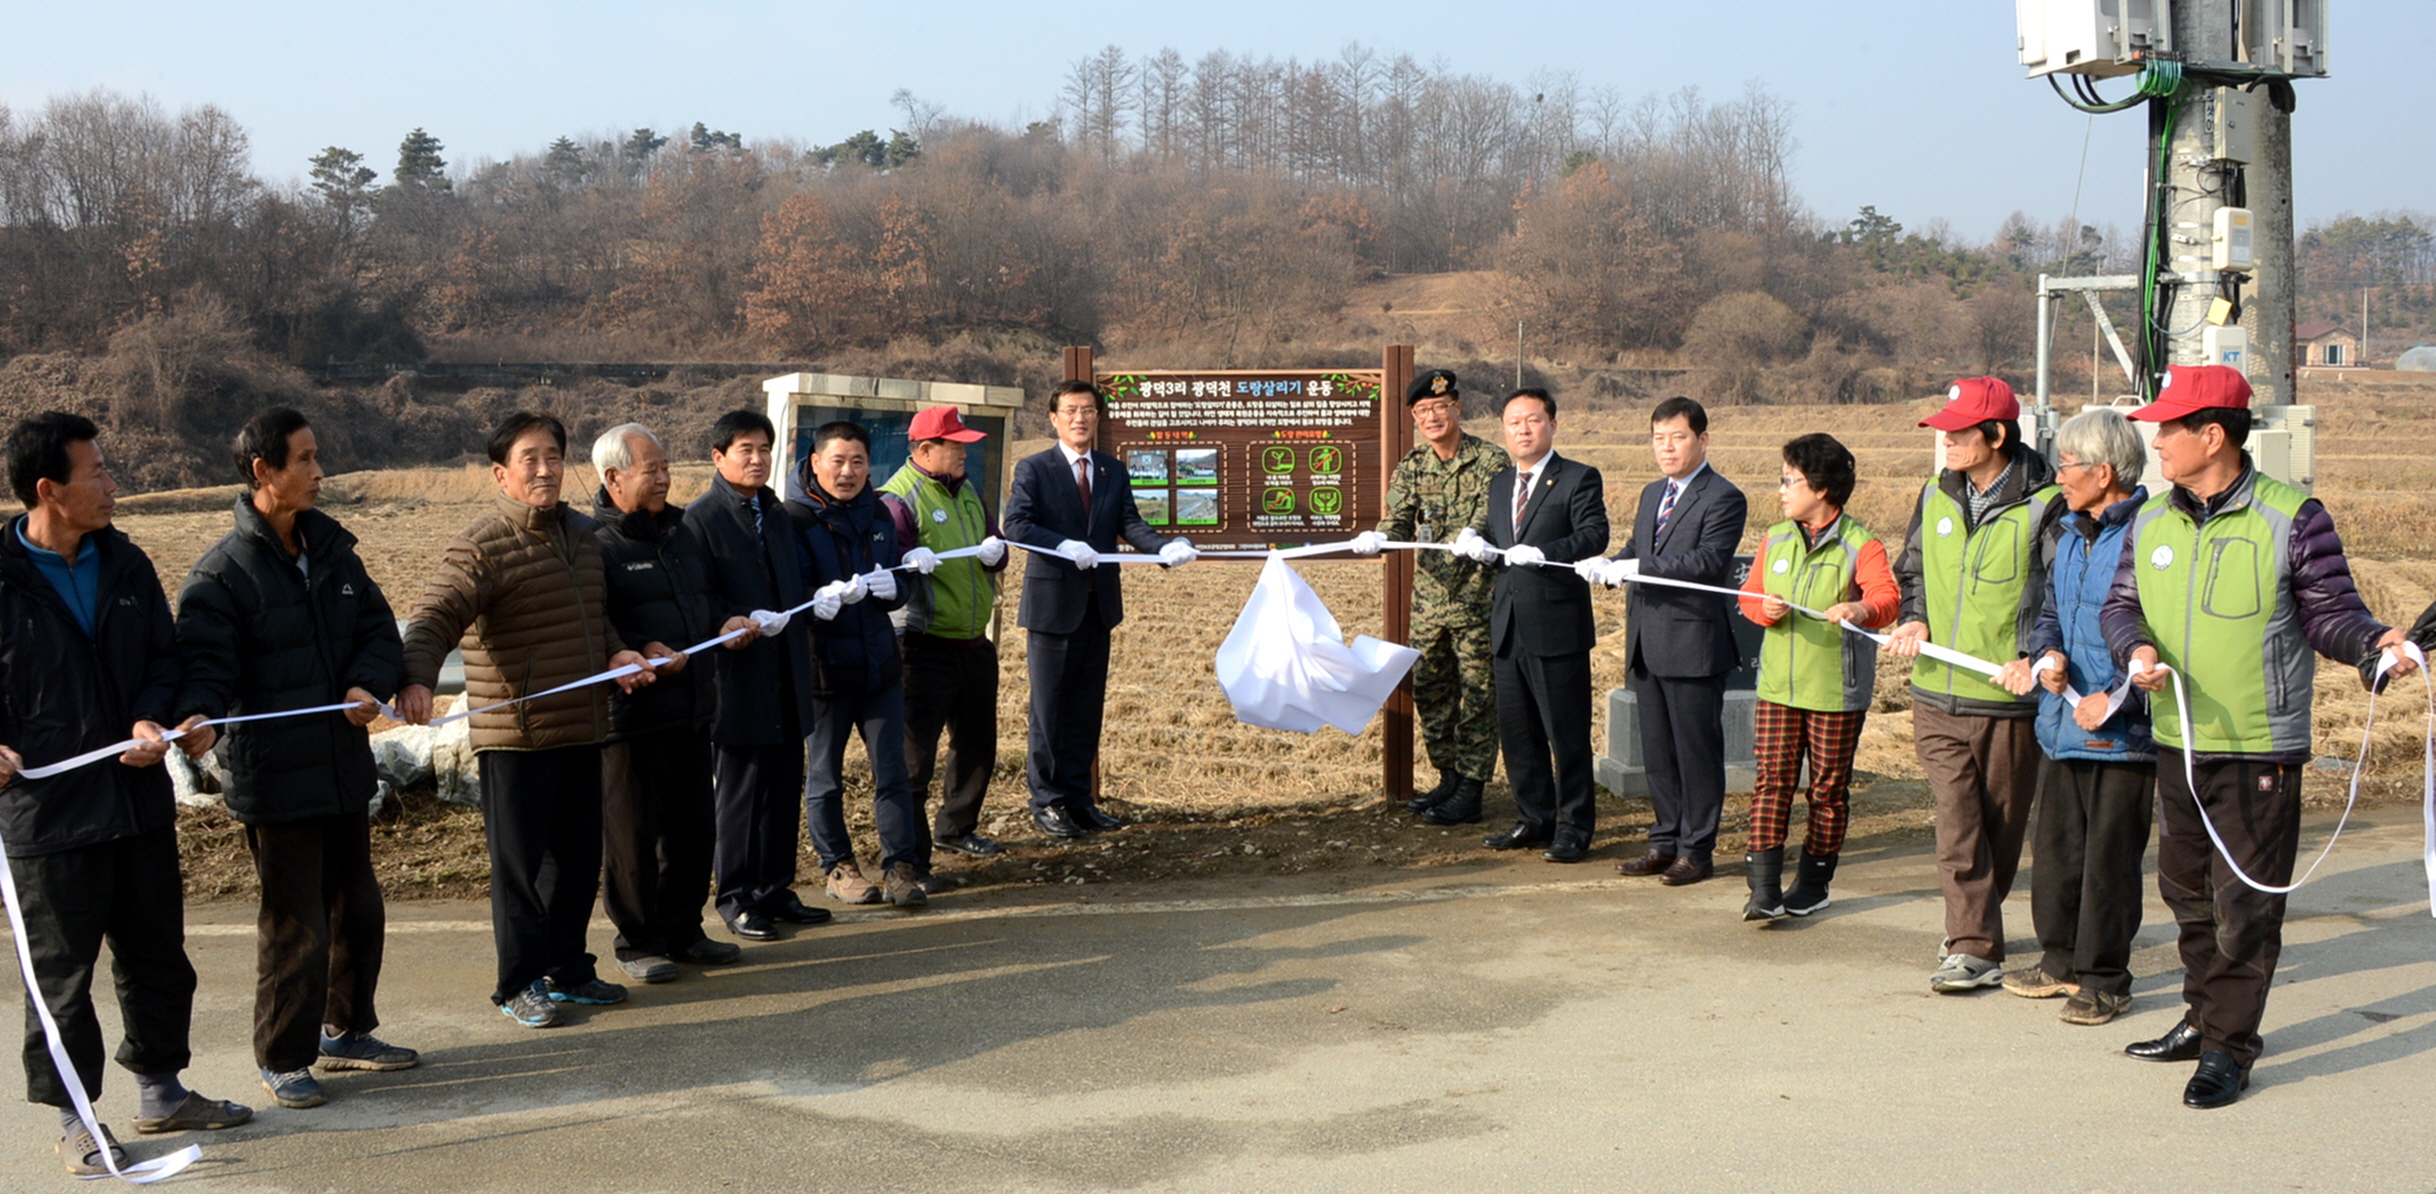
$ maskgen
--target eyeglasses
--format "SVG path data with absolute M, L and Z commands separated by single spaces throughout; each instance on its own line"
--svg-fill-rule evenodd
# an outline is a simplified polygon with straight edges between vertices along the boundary
M 1414 403 L 1410 409 L 1415 414 L 1443 414 L 1454 413 L 1459 409 L 1456 402 L 1445 400 L 1433 400 Z
M 1097 417 L 1100 412 L 1097 405 L 1080 407 L 1060 409 L 1052 413 L 1058 416 L 1068 418 Z
M 1805 488 L 1810 488 L 1807 478 L 1799 475 L 1780 475 L 1779 482 L 1779 489 L 1786 489 L 1798 486 Z

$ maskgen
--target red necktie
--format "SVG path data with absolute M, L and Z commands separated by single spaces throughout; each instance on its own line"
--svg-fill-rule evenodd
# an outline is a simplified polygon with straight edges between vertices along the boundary
M 1090 462 L 1087 456 L 1076 461 L 1076 476 L 1081 497 L 1088 516 L 1091 499 L 1091 488 L 1089 476 Z

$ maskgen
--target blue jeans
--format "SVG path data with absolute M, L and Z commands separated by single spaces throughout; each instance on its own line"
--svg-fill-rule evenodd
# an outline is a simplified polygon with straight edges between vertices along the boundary
M 911 787 L 905 753 L 905 709 L 902 685 L 893 685 L 882 693 L 845 697 L 818 698 L 808 743 L 805 804 L 812 839 L 824 872 L 855 855 L 841 803 L 843 759 L 849 738 L 859 733 L 872 765 L 874 789 L 874 821 L 880 840 L 882 869 L 898 861 L 925 867 L 919 805 Z

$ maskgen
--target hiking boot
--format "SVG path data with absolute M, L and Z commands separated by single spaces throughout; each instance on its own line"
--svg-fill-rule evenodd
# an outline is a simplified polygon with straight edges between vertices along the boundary
M 2116 994 L 2082 989 L 2075 991 L 2067 1001 L 2059 1017 L 2063 1023 L 2087 1026 L 2103 1025 L 2129 1011 L 2132 1001 L 2128 994 Z
M 714 941 L 707 938 L 699 939 L 676 951 L 676 960 L 702 965 L 720 965 L 734 963 L 741 957 L 741 948 L 731 943 Z
M 855 859 L 849 858 L 841 860 L 828 870 L 826 890 L 832 898 L 849 905 L 862 905 L 878 903 L 882 898 L 881 891 L 864 878 Z
M 1747 882 L 1751 895 L 1741 916 L 1746 921 L 1772 921 L 1786 915 L 1781 888 L 1784 847 L 1780 846 L 1762 851 L 1753 851 L 1746 854 Z
M 322 1087 L 309 1068 L 282 1073 L 266 1069 L 260 1071 L 261 1084 L 280 1107 L 292 1109 L 307 1109 L 322 1106 L 327 1100 Z
M 554 980 L 546 980 L 547 998 L 556 1003 L 571 1003 L 592 1006 L 604 1006 L 622 1003 L 627 999 L 627 991 L 625 987 L 594 978 L 570 987 L 563 987 Z
M 501 1012 L 524 1027 L 538 1029 L 558 1026 L 562 1021 L 561 1015 L 551 998 L 546 984 L 543 980 L 537 979 L 506 1002 L 499 1005 Z
M 2014 971 L 2003 976 L 2002 985 L 2007 992 L 2024 998 L 2042 999 L 2077 995 L 2082 990 L 2077 983 L 2054 977 L 2041 966 L 2025 971 Z
M 1461 776 L 1451 771 L 1441 771 L 1437 786 L 1424 792 L 1417 793 L 1404 804 L 1408 812 L 1418 815 L 1451 796 L 1460 781 Z
M 2004 973 L 2000 963 L 1965 954 L 1948 954 L 1930 977 L 1929 984 L 1932 990 L 1939 993 L 1955 993 L 1999 985 L 2003 982 Z
M 888 865 L 883 875 L 885 898 L 890 905 L 902 908 L 914 908 L 926 905 L 928 897 L 921 885 L 919 875 L 911 862 L 898 862 Z
M 419 1053 L 415 1050 L 386 1043 L 368 1033 L 344 1033 L 334 1036 L 325 1034 L 320 1037 L 318 1066 L 325 1070 L 395 1071 L 415 1067 L 419 1062 Z
M 1441 801 L 1427 808 L 1422 814 L 1424 820 L 1434 825 L 1451 826 L 1481 822 L 1483 818 L 1482 810 L 1483 782 L 1462 776 L 1451 794 Z
M 657 956 L 645 956 L 632 959 L 619 959 L 616 964 L 624 974 L 638 982 L 646 984 L 655 984 L 671 981 L 678 977 L 679 970 L 671 960 Z
M 1794 916 L 1807 916 L 1826 909 L 1831 905 L 1828 888 L 1837 868 L 1838 854 L 1814 855 L 1804 849 L 1799 855 L 1797 884 L 1784 894 L 1784 911 Z

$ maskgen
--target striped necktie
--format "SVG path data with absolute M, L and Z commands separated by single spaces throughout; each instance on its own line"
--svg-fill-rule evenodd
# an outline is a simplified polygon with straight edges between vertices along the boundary
M 1680 483 L 1670 479 L 1660 507 L 1657 514 L 1654 535 L 1662 535 L 1674 509 L 1681 487 Z

